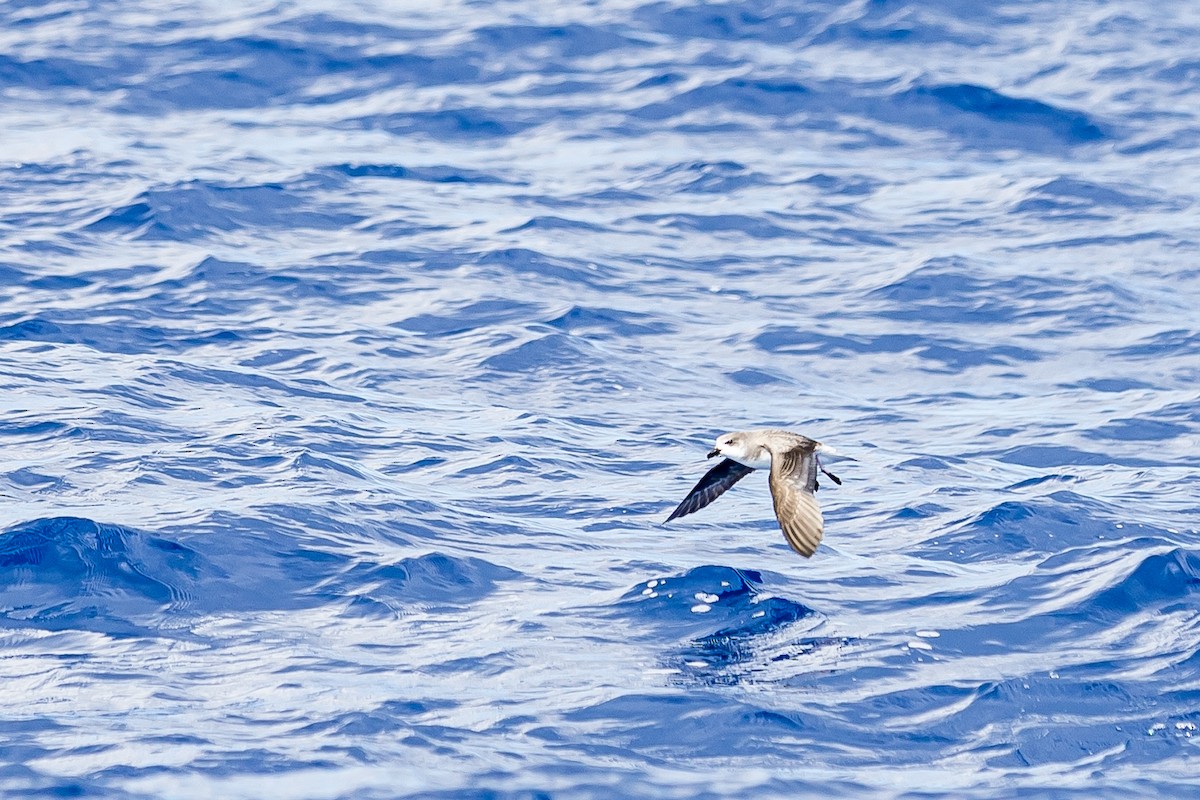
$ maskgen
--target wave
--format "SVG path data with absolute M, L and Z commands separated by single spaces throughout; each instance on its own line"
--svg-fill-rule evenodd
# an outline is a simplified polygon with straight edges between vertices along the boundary
M 196 625 L 208 616 L 332 605 L 351 615 L 395 614 L 405 610 L 466 606 L 492 594 L 499 584 L 522 577 L 517 571 L 477 558 L 431 552 L 387 562 L 350 556 L 330 548 L 306 547 L 282 530 L 272 530 L 261 520 L 225 520 L 224 525 L 201 534 L 166 536 L 82 518 L 61 517 L 35 520 L 12 527 L 0 535 L 0 624 L 11 627 L 92 631 L 114 636 L 191 636 Z

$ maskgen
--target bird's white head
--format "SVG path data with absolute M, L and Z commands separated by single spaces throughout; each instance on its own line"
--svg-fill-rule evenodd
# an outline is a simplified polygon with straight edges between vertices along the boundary
M 766 468 L 770 466 L 770 453 L 760 442 L 750 440 L 753 438 L 744 433 L 728 433 L 716 438 L 715 447 L 707 456 L 711 458 L 719 455 L 755 469 Z

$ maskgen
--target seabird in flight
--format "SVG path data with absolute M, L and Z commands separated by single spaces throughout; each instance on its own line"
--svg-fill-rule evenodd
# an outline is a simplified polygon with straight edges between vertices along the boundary
M 769 469 L 769 484 L 779 525 L 789 545 L 803 557 L 812 557 L 823 534 L 823 519 L 814 494 L 818 487 L 817 472 L 823 473 L 840 486 L 842 481 L 823 467 L 816 456 L 818 451 L 835 454 L 833 450 L 808 437 L 779 429 L 760 429 L 723 434 L 707 457 L 724 456 L 723 460 L 707 472 L 668 518 L 667 522 L 699 510 L 711 503 L 749 473 L 757 469 Z

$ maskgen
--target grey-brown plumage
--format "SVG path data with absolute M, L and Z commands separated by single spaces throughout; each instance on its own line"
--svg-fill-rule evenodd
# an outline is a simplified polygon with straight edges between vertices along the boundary
M 724 460 L 708 471 L 684 499 L 666 521 L 692 513 L 710 504 L 739 480 L 756 469 L 769 468 L 769 485 L 772 495 L 776 517 L 786 541 L 799 554 L 807 558 L 813 555 L 823 535 L 823 519 L 814 494 L 819 487 L 817 477 L 819 470 L 839 485 L 842 481 L 822 467 L 816 453 L 824 448 L 821 443 L 801 435 L 778 429 L 762 429 L 724 434 L 716 440 L 716 447 L 708 454 L 709 458 L 719 455 L 725 456 Z

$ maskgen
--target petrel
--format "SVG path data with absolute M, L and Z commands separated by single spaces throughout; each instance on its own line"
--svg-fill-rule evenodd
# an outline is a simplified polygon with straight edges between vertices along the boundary
M 769 469 L 769 482 L 776 517 L 786 540 L 793 550 L 807 558 L 813 555 L 822 537 L 823 519 L 814 494 L 818 490 L 817 472 L 822 472 L 840 486 L 843 481 L 823 468 L 817 457 L 818 450 L 833 454 L 833 450 L 803 435 L 775 428 L 727 433 L 719 437 L 708 457 L 724 456 L 723 460 L 707 472 L 668 518 L 666 522 L 699 510 L 710 504 L 745 476 L 757 469 Z

